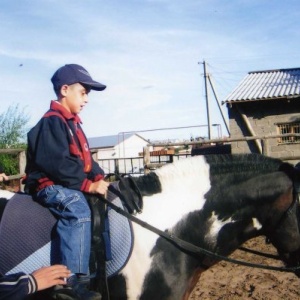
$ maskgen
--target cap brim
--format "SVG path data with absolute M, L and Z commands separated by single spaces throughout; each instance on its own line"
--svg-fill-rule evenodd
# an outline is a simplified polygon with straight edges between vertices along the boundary
M 106 87 L 106 85 L 104 85 L 98 82 L 94 81 L 92 82 L 79 82 L 82 84 L 88 87 L 93 90 L 100 91 L 104 90 Z

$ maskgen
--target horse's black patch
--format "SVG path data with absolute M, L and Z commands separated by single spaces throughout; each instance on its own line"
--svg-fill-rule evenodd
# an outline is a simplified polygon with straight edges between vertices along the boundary
M 252 226 L 252 220 L 243 220 L 235 222 L 226 224 L 221 228 L 217 237 L 216 250 L 218 253 L 225 256 L 231 254 L 233 251 L 247 240 L 256 236 L 258 231 Z
M 161 184 L 158 177 L 155 173 L 154 174 L 153 172 L 146 175 L 135 178 L 134 179 L 143 197 L 144 196 L 150 196 L 157 193 L 160 193 L 162 190 Z
M 262 210 L 258 210 L 258 207 L 263 207 L 266 203 L 271 202 L 292 187 L 293 183 L 283 172 L 275 172 L 273 173 L 260 175 L 244 181 L 245 182 L 229 185 L 231 186 L 217 185 L 213 186 L 206 195 L 207 201 L 205 204 L 205 209 L 207 212 L 215 211 L 219 219 L 226 219 L 230 217 L 234 220 L 244 219 L 248 217 L 256 217 L 261 216 Z
M 124 276 L 122 275 L 117 275 L 108 279 L 108 285 L 109 289 L 110 297 L 111 300 L 127 300 L 126 286 L 126 282 Z
M 142 300 L 164 299 L 168 299 L 169 298 L 171 294 L 171 290 L 165 280 L 164 275 L 160 270 L 151 270 L 147 275 L 144 282 L 142 293 L 139 299 Z
M 205 156 L 206 160 L 210 166 L 210 172 L 211 188 L 205 196 L 207 200 L 205 204 L 205 209 L 208 214 L 213 210 L 218 214 L 219 219 L 224 219 L 231 217 L 235 220 L 244 219 L 246 215 L 253 216 L 253 212 L 257 210 L 257 205 L 262 205 L 267 201 L 272 201 L 277 197 L 288 189 L 288 187 L 292 186 L 291 175 L 293 167 L 285 163 L 280 160 L 260 155 L 250 154 L 242 155 L 225 155 Z

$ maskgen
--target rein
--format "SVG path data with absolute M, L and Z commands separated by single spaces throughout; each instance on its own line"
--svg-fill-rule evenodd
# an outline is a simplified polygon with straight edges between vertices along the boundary
M 104 202 L 118 213 L 148 230 L 150 230 L 171 243 L 185 253 L 189 255 L 198 257 L 203 254 L 214 258 L 236 264 L 250 267 L 283 272 L 294 272 L 300 269 L 300 266 L 292 267 L 285 267 L 267 266 L 269 265 L 251 263 L 230 258 L 208 250 L 194 245 L 179 238 L 171 234 L 166 231 L 163 231 L 143 221 L 132 215 L 126 211 L 115 205 L 103 197 L 97 196 L 100 200 Z M 116 189 L 110 185 L 110 191 L 112 192 L 122 200 L 124 199 L 123 195 Z M 289 207 L 288 211 L 291 209 Z

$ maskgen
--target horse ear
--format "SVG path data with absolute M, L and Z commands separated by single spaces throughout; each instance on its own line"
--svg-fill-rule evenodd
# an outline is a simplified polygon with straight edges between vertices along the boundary
M 299 194 L 299 200 L 300 198 L 300 162 L 299 162 L 295 165 L 296 179 L 295 186 L 297 191 Z
M 297 164 L 299 164 L 298 168 L 297 168 L 289 163 L 284 162 L 284 163 L 281 164 L 279 168 L 279 171 L 283 172 L 293 181 L 299 176 L 300 179 L 300 163 Z

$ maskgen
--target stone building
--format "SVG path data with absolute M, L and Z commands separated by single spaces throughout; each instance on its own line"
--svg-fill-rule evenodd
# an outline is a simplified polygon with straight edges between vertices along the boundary
M 285 69 L 249 72 L 233 91 L 223 102 L 227 104 L 229 119 L 229 123 L 231 138 L 247 137 L 256 136 L 261 138 L 255 140 L 237 141 L 232 143 L 232 153 L 261 153 L 293 162 L 298 162 L 300 159 L 300 136 L 287 136 L 283 137 L 277 136 L 283 134 L 300 134 L 300 68 Z M 271 136 L 276 136 L 278 137 L 269 138 Z

